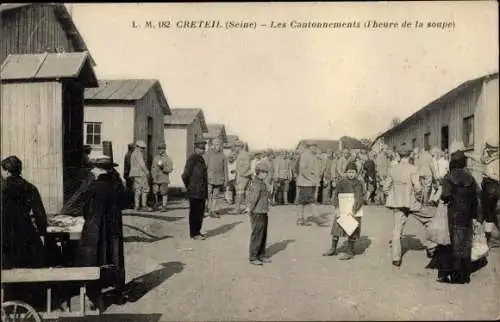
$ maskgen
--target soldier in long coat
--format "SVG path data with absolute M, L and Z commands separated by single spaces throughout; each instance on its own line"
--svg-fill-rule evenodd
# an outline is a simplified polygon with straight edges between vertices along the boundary
M 151 172 L 153 183 L 153 191 L 155 203 L 155 207 L 158 206 L 158 194 L 160 194 L 162 199 L 162 205 L 161 210 L 166 211 L 167 210 L 168 196 L 168 187 L 170 182 L 169 178 L 169 174 L 173 171 L 173 166 L 171 158 L 167 155 L 166 150 L 166 144 L 160 144 L 158 147 L 158 154 L 154 157 Z
M 108 286 L 112 286 L 119 291 L 123 290 L 125 283 L 124 248 L 121 198 L 123 197 L 124 189 L 122 182 L 114 169 L 117 165 L 107 156 L 99 156 L 93 162 L 94 168 L 92 169 L 95 179 L 84 194 L 84 217 L 85 221 L 74 262 L 74 266 L 83 267 L 105 266 L 109 268 L 112 273 L 108 277 L 89 285 L 88 294 L 91 301 L 96 303 L 101 294 L 101 290 Z
M 394 221 L 392 243 L 392 264 L 397 267 L 401 267 L 402 248 L 401 243 L 401 239 L 406 221 L 410 215 L 423 225 L 426 230 L 433 216 L 422 211 L 422 204 L 418 201 L 423 189 L 419 179 L 419 173 L 417 167 L 409 163 L 409 157 L 412 151 L 400 151 L 401 161 L 389 169 L 388 179 L 385 183 L 388 194 L 385 206 L 394 211 Z M 432 258 L 434 249 L 438 245 L 428 240 L 424 240 L 423 243 L 427 250 L 427 257 Z

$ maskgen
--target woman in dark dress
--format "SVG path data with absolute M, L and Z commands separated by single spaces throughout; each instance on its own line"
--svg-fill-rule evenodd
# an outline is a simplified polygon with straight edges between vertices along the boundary
M 88 294 L 91 301 L 95 303 L 101 295 L 101 290 L 106 287 L 112 286 L 119 292 L 123 290 L 125 283 L 125 278 L 122 213 L 122 200 L 124 192 L 124 188 L 118 174 L 114 168 L 116 164 L 107 156 L 102 156 L 92 160 L 94 168 L 92 172 L 95 178 L 83 196 L 84 204 L 84 217 L 85 221 L 74 264 L 79 267 L 100 267 L 105 266 L 112 269 L 110 274 L 103 276 L 100 281 L 89 286 Z
M 10 156 L 2 161 L 1 165 L 3 170 L 1 211 L 2 219 L 2 269 L 17 268 L 39 268 L 44 266 L 45 262 L 45 257 L 44 246 L 41 237 L 46 234 L 47 224 L 47 220 L 46 213 L 39 192 L 36 187 L 21 177 L 22 167 L 22 161 L 15 156 Z M 32 216 L 35 223 L 33 224 Z
M 470 282 L 471 266 L 471 256 L 473 229 L 473 219 L 475 219 L 478 212 L 478 198 L 477 185 L 471 174 L 465 169 L 466 165 L 466 157 L 462 151 L 458 151 L 451 154 L 450 168 L 449 172 L 443 180 L 442 194 L 441 198 L 447 206 L 448 221 L 451 244 L 446 246 L 439 245 L 437 250 L 438 268 L 438 282 L 451 283 L 459 283 L 461 284 Z

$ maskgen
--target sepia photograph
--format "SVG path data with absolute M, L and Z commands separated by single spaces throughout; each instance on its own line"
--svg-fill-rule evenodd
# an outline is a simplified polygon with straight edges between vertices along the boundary
M 1 322 L 84 321 L 95 322 L 238 321 L 401 321 L 500 320 L 499 50 L 498 1 L 303 2 L 55 3 L 0 3 L 1 275 Z

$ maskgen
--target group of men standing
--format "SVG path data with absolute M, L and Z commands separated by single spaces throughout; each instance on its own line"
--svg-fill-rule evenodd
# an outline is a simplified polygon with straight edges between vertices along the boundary
M 134 144 L 129 144 L 127 153 L 124 162 L 124 177 L 128 194 L 133 196 L 134 201 L 133 206 L 135 210 L 144 210 L 149 211 L 153 209 L 148 206 L 148 198 L 152 185 L 153 199 L 153 208 L 160 209 L 166 211 L 168 200 L 169 175 L 173 170 L 173 164 L 171 159 L 166 152 L 166 144 L 162 143 L 158 145 L 156 155 L 154 156 L 150 169 L 147 164 L 147 157 L 146 152 L 147 146 L 144 141 L 139 140 Z

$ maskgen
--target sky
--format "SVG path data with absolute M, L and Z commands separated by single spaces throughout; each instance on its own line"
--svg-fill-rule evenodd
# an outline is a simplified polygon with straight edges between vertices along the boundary
M 386 130 L 394 117 L 403 119 L 463 82 L 498 70 L 498 3 L 491 2 L 332 3 L 315 4 L 311 3 L 268 3 L 100 4 L 69 4 L 73 19 L 97 64 L 95 70 L 99 79 L 131 78 L 154 78 L 159 80 L 171 108 L 197 107 L 203 109 L 208 123 L 223 123 L 228 133 L 236 134 L 252 148 L 294 148 L 301 139 L 337 139 L 344 135 L 360 138 L 372 138 Z M 371 21 L 386 22 L 421 21 L 454 22 L 454 29 L 407 28 L 377 29 L 370 28 L 308 29 L 259 27 L 255 29 L 189 29 L 175 28 L 176 22 L 186 20 L 218 20 L 224 25 L 226 21 L 243 21 L 269 25 L 271 21 L 280 22 L 300 21 L 361 22 Z M 149 21 L 169 20 L 173 24 L 167 29 L 151 29 L 144 26 Z M 133 20 L 141 27 L 132 29 Z

